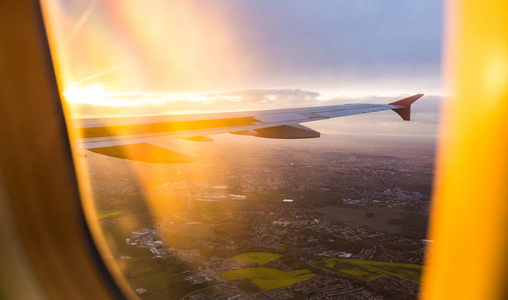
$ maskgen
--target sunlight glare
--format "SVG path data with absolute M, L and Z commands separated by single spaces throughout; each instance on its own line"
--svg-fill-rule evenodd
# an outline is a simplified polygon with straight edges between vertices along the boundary
M 116 107 L 152 105 L 158 105 L 173 101 L 204 102 L 210 100 L 210 98 L 200 94 L 194 93 L 121 93 L 108 91 L 101 85 L 92 85 L 87 87 L 76 86 L 72 86 L 63 93 L 65 100 L 71 104 L 85 104 Z

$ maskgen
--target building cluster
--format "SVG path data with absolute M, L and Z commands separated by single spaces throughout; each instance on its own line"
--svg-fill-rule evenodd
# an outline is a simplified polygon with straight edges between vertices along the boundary
M 168 249 L 159 234 L 158 230 L 153 227 L 145 227 L 138 230 L 132 232 L 131 237 L 125 239 L 126 244 L 142 248 L 146 248 L 152 253 L 155 258 L 164 258 L 168 256 L 168 251 L 171 249 Z

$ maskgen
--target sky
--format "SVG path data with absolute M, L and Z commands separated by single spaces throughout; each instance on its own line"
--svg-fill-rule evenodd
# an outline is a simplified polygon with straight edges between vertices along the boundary
M 364 102 L 386 103 L 417 93 L 427 94 L 414 105 L 414 121 L 420 125 L 399 126 L 396 114 L 382 113 L 375 119 L 377 130 L 399 133 L 416 129 L 416 134 L 434 136 L 437 132 L 437 113 L 441 97 L 445 94 L 441 72 L 441 55 L 443 24 L 443 4 L 438 1 L 397 1 L 285 0 L 255 1 L 249 0 L 121 1 L 48 0 L 44 6 L 51 44 L 57 67 L 61 89 L 76 116 L 179 114 L 209 111 L 223 111 L 296 107 Z M 360 116 L 316 125 L 329 132 L 362 132 L 372 130 L 372 117 Z

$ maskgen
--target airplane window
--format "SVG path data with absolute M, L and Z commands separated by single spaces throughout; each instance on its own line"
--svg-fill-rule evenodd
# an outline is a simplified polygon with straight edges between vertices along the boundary
M 87 220 L 106 264 L 141 299 L 412 299 L 419 295 L 426 245 L 433 242 L 426 237 L 434 168 L 439 102 L 444 93 L 441 75 L 442 3 L 435 1 L 392 2 L 300 1 L 117 1 L 46 0 L 42 3 L 51 49 L 62 95 Z

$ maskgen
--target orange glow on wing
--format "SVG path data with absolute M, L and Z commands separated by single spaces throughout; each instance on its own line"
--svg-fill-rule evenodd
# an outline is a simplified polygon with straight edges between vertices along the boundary
M 447 120 L 442 136 L 437 169 L 438 173 L 434 195 L 434 205 L 429 238 L 436 241 L 429 246 L 427 267 L 424 277 L 422 299 L 506 299 L 505 289 L 508 246 L 508 183 L 508 130 L 506 114 L 508 110 L 508 2 L 498 1 L 480 2 L 469 0 L 448 2 L 448 27 L 453 31 L 448 36 L 447 66 L 452 87 L 456 95 L 445 109 Z

